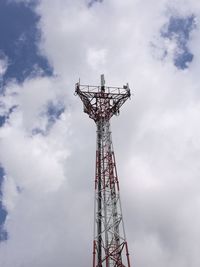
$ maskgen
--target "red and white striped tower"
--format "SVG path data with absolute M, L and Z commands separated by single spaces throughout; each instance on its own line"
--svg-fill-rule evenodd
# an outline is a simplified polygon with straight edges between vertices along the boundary
M 116 165 L 114 152 L 112 142 L 110 126 L 110 120 L 113 115 L 119 114 L 119 110 L 120 108 L 130 96 L 130 90 L 128 84 L 124 85 L 122 88 L 118 87 L 109 87 L 105 85 L 104 75 L 101 75 L 101 86 L 81 85 L 79 81 L 76 85 L 75 91 L 83 102 L 84 110 L 96 124 L 97 128 L 96 170 L 95 177 L 95 203 L 94 226 L 93 260 L 93 267 L 130 267 L 130 263 L 127 243 L 125 233 L 120 199 L 119 184 Z

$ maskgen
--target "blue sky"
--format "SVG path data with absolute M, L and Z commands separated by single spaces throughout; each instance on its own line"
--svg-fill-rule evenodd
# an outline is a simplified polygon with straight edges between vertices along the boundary
M 113 132 L 120 175 L 126 227 L 131 256 L 136 267 L 160 266 L 183 267 L 190 261 L 190 267 L 199 267 L 199 228 L 200 218 L 195 218 L 199 205 L 199 155 L 200 147 L 199 138 L 200 130 L 198 126 L 200 108 L 199 93 L 199 64 L 200 60 L 199 47 L 199 29 L 200 7 L 196 1 L 186 1 L 184 6 L 181 1 L 171 2 L 165 0 L 155 6 L 155 0 L 141 1 L 66 0 L 52 1 L 47 0 L 35 1 L 6 1 L 0 1 L 0 62 L 5 64 L 5 73 L 0 65 L 0 240 L 0 265 L 7 267 L 19 267 L 23 266 L 34 267 L 75 266 L 84 263 L 84 267 L 89 265 L 91 253 L 92 225 L 93 195 L 92 191 L 95 147 L 95 129 L 83 112 L 81 104 L 74 96 L 74 85 L 80 77 L 86 84 L 99 82 L 99 75 L 105 72 L 106 82 L 118 85 L 129 82 L 134 95 L 117 120 L 113 119 Z M 78 239 L 82 246 L 77 248 L 77 241 L 73 241 Z
M 40 38 L 40 33 L 38 29 L 37 24 L 39 20 L 39 16 L 34 12 L 34 5 L 30 4 L 19 3 L 4 1 L 0 1 L 0 31 L 1 35 L 0 46 L 0 57 L 6 55 L 8 58 L 8 68 L 6 73 L 4 76 L 4 84 L 10 79 L 15 79 L 19 82 L 23 82 L 26 77 L 32 74 L 34 75 L 35 65 L 39 66 L 44 72 L 44 75 L 52 75 L 52 70 L 48 63 L 47 59 L 40 55 L 37 47 L 37 43 Z
M 175 38 L 177 43 L 177 48 L 181 51 L 177 53 L 174 55 L 174 63 L 177 68 L 184 69 L 188 68 L 188 64 L 192 61 L 193 57 L 193 55 L 189 49 L 187 44 L 190 39 L 191 31 L 194 30 L 195 26 L 196 26 L 195 21 L 195 17 L 192 13 L 192 15 L 185 17 L 177 17 L 171 16 L 166 26 L 165 24 L 163 28 L 161 31 L 161 36 L 166 39 L 173 40 L 171 39 Z M 165 55 L 167 56 L 167 50 Z

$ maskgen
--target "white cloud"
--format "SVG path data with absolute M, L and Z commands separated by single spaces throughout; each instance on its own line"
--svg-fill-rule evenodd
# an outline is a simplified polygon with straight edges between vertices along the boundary
M 0 52 L 0 78 L 6 73 L 8 66 L 8 59 L 5 55 L 1 53 L 1 50 Z
M 91 48 L 90 50 L 89 48 L 87 59 L 88 63 L 91 67 L 92 68 L 99 72 L 100 69 L 103 69 L 104 70 L 106 63 L 106 50 L 102 49 L 97 49 Z
M 187 15 L 193 13 L 199 18 L 200 5 L 195 1 L 154 1 L 125 1 L 115 0 L 105 1 L 88 9 L 85 1 L 50 1 L 42 0 L 38 8 L 41 18 L 40 25 L 44 39 L 40 45 L 41 51 L 47 55 L 55 69 L 57 76 L 56 80 L 47 78 L 38 78 L 26 81 L 22 86 L 10 85 L 4 98 L 4 113 L 14 104 L 19 106 L 11 115 L 9 121 L 1 130 L 1 160 L 6 169 L 8 177 L 5 183 L 4 203 L 9 209 L 9 215 L 6 224 L 10 237 L 0 250 L 0 261 L 5 267 L 34 266 L 38 267 L 51 266 L 89 266 L 92 257 L 93 187 L 95 144 L 95 125 L 82 111 L 80 100 L 73 97 L 74 84 L 80 76 L 84 83 L 97 83 L 99 74 L 105 72 L 107 84 L 120 85 L 129 81 L 134 95 L 123 107 L 120 117 L 113 120 L 113 136 L 119 172 L 126 231 L 130 248 L 131 259 L 134 266 L 142 266 L 199 267 L 200 218 L 198 214 L 199 208 L 199 169 L 200 145 L 199 138 L 200 130 L 198 121 L 200 108 L 199 87 L 199 57 L 198 46 L 200 33 L 198 27 L 193 33 L 189 45 L 195 57 L 188 70 L 181 71 L 174 66 L 172 58 L 164 62 L 157 60 L 152 54 L 151 44 L 159 34 L 160 29 L 168 20 L 172 13 Z M 40 135 L 30 136 L 32 129 L 36 127 L 45 128 L 47 123 L 47 116 L 40 116 L 49 100 L 58 101 L 63 98 L 66 106 L 66 111 L 45 136 Z M 22 192 L 16 195 L 15 184 L 22 187 Z

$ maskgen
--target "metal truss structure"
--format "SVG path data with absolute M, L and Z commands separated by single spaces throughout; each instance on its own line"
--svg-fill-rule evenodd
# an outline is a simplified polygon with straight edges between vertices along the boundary
M 75 92 L 79 96 L 83 103 L 84 108 L 84 112 L 88 114 L 90 118 L 95 121 L 97 128 L 96 170 L 95 179 L 95 197 L 94 232 L 93 255 L 93 267 L 130 267 L 130 263 L 127 243 L 125 233 L 120 199 L 119 186 L 115 157 L 113 148 L 110 127 L 110 120 L 113 115 L 119 114 L 120 108 L 130 96 L 130 90 L 128 84 L 121 88 L 117 87 L 109 87 L 105 86 L 104 75 L 101 75 L 101 86 L 80 85 L 80 82 L 76 84 Z

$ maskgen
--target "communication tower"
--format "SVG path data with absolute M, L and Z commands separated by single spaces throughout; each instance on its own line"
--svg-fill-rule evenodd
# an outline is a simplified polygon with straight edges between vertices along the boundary
M 82 101 L 84 108 L 84 112 L 88 114 L 90 118 L 94 120 L 97 128 L 96 161 L 95 184 L 95 203 L 94 226 L 93 259 L 93 267 L 130 267 L 130 262 L 128 248 L 125 233 L 120 198 L 119 184 L 116 165 L 114 152 L 112 142 L 110 126 L 110 120 L 113 115 L 118 115 L 120 108 L 130 96 L 130 91 L 128 83 L 122 87 L 111 87 L 105 86 L 105 82 L 104 75 L 101 75 L 101 86 L 82 85 L 78 82 L 75 87 L 75 91 Z

